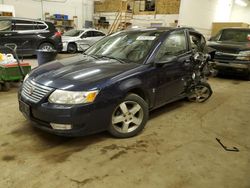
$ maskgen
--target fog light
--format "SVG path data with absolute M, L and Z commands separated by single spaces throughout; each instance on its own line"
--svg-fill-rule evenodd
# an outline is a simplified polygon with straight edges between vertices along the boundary
M 72 129 L 72 125 L 68 124 L 62 124 L 50 123 L 50 125 L 51 125 L 53 129 L 60 130 L 68 130 Z

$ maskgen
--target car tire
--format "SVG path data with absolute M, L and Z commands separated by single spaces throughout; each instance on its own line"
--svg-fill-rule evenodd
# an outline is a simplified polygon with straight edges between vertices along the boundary
M 73 43 L 69 43 L 67 48 L 67 52 L 71 54 L 75 54 L 77 51 L 77 45 Z
M 207 83 L 200 83 L 198 84 L 192 88 L 191 88 L 190 92 L 187 97 L 189 101 L 198 103 L 202 103 L 209 99 L 211 96 L 213 92 L 209 84 Z
M 39 50 L 46 50 L 50 51 L 51 50 L 55 50 L 55 46 L 53 44 L 49 43 L 43 43 L 39 46 Z
M 116 106 L 112 114 L 111 115 L 111 122 L 108 130 L 112 136 L 119 138 L 127 138 L 132 137 L 140 133 L 143 129 L 148 119 L 148 104 L 139 96 L 135 94 L 130 94 L 126 96 L 126 97 L 121 103 Z

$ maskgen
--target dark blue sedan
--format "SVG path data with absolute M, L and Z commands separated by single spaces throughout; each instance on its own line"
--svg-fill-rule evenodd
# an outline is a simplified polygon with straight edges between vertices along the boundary
M 148 114 L 150 110 L 157 108 L 171 102 L 187 97 L 186 87 L 188 79 L 190 75 L 190 58 L 195 47 L 200 47 L 190 39 L 194 36 L 198 36 L 201 43 L 204 37 L 193 29 L 185 28 L 151 28 L 149 29 L 122 31 L 106 37 L 95 44 L 82 54 L 69 58 L 52 62 L 39 67 L 33 70 L 25 79 L 19 93 L 19 107 L 24 116 L 32 122 L 34 126 L 41 129 L 58 135 L 71 136 L 85 135 L 107 130 L 114 136 L 122 138 L 131 137 L 142 131 L 148 119 Z

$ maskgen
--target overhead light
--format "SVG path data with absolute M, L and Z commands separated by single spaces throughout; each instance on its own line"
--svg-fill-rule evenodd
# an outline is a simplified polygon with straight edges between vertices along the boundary
M 236 4 L 240 6 L 246 7 L 248 4 L 245 0 L 235 0 L 235 4 Z

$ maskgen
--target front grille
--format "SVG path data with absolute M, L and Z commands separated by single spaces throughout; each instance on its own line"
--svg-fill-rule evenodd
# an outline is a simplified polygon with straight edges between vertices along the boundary
M 224 60 L 234 60 L 237 58 L 235 56 L 225 55 L 215 55 L 215 59 Z
M 52 88 L 45 86 L 39 84 L 34 82 L 35 81 L 28 80 L 23 83 L 21 94 L 22 96 L 23 97 L 28 100 L 34 103 L 37 103 L 41 101 L 46 95 L 52 91 Z
M 217 51 L 215 55 L 215 59 L 224 60 L 235 60 L 238 55 L 237 53 L 229 53 Z

